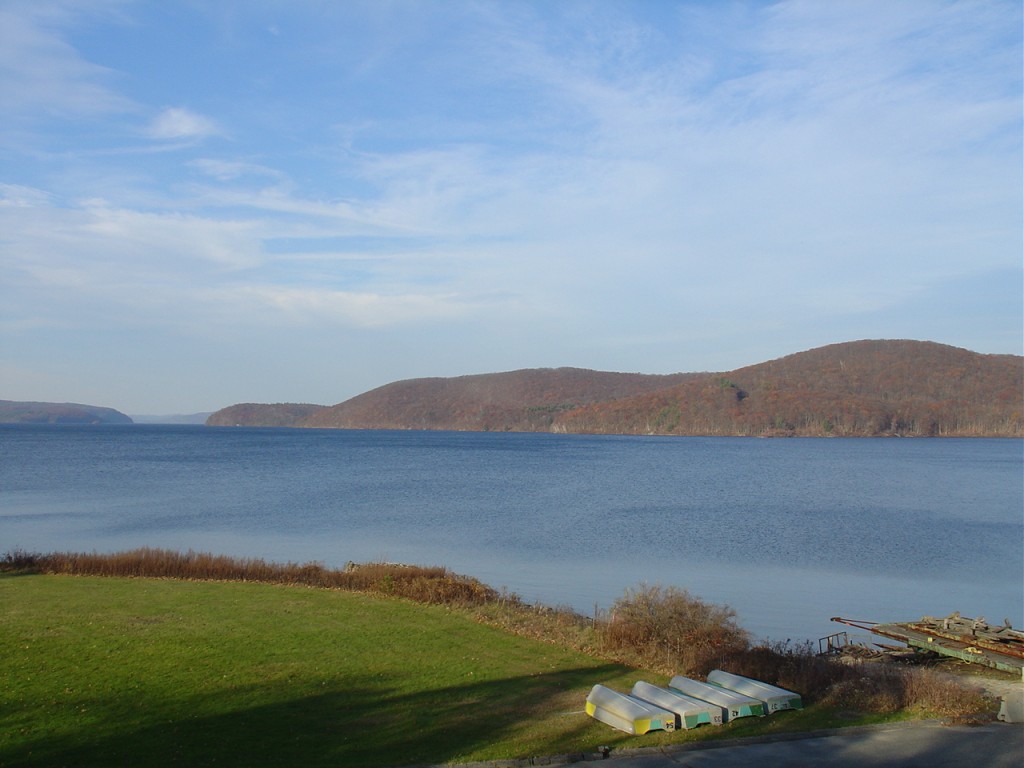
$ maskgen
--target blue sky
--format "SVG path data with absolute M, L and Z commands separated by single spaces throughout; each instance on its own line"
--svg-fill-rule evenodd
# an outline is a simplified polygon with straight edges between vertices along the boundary
M 996 354 L 1024 352 L 1024 271 L 1022 267 L 1022 23 L 1020 3 L 808 0 L 777 2 L 354 0 L 327 2 L 252 0 L 0 0 L 0 399 L 92 402 L 135 414 L 209 411 L 237 402 L 336 402 L 397 379 L 561 366 L 654 373 L 735 368 L 826 344 L 865 338 L 915 338 Z

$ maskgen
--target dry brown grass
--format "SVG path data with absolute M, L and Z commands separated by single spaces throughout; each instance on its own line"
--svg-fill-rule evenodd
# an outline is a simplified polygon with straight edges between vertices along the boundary
M 443 567 L 425 567 L 386 563 L 350 564 L 343 569 L 330 569 L 317 562 L 279 564 L 253 558 L 238 558 L 191 551 L 184 553 L 161 549 L 141 548 L 112 554 L 73 553 L 32 554 L 18 551 L 7 554 L 0 563 L 2 570 L 59 574 L 162 578 L 219 581 L 244 581 L 339 589 L 400 597 L 431 604 L 458 605 L 476 605 L 495 601 L 498 592 L 473 578 L 455 574 Z
M 954 717 L 978 713 L 990 708 L 982 690 L 965 684 L 954 677 L 934 669 L 868 663 L 857 665 L 850 677 L 832 684 L 824 693 L 820 700 L 823 705 L 840 709 L 888 714 L 903 710 L 940 717 Z
M 729 655 L 722 660 L 722 667 L 731 672 L 764 681 L 792 691 L 821 695 L 835 685 L 857 679 L 861 673 L 852 667 L 816 653 L 811 643 L 794 643 L 787 641 L 752 647 Z
M 859 662 L 846 663 L 815 653 L 811 644 L 792 644 L 788 642 L 756 647 L 733 655 L 724 661 L 725 668 L 732 672 L 762 680 L 786 689 L 801 692 L 805 701 L 832 708 L 870 713 L 889 714 L 904 710 L 933 716 L 948 717 L 979 713 L 992 707 L 985 699 L 983 690 L 941 670 L 924 666 L 895 663 Z

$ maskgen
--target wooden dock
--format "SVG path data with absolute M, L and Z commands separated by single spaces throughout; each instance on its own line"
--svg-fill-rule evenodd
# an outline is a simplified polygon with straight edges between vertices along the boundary
M 869 631 L 874 634 L 901 642 L 916 650 L 928 651 L 1024 676 L 1024 632 L 1014 629 L 1007 623 L 1001 626 L 990 626 L 983 618 L 971 619 L 955 613 L 945 618 L 925 617 L 916 622 L 879 623 L 832 617 L 833 621 Z

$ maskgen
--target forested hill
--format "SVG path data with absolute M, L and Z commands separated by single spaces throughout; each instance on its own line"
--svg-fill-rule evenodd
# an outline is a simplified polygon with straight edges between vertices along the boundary
M 858 341 L 827 346 L 724 373 L 693 373 L 662 376 L 600 372 L 570 368 L 528 370 L 447 378 L 414 379 L 385 385 L 332 407 L 308 406 L 291 421 L 281 417 L 285 406 L 237 405 L 213 415 L 208 423 L 306 427 L 540 431 L 622 434 L 712 435 L 959 436 L 1024 436 L 1024 358 L 1013 355 L 986 355 L 927 341 Z
M 701 435 L 972 436 L 1024 436 L 1024 358 L 1012 355 L 984 355 L 946 345 L 915 341 L 860 341 L 827 346 L 687 383 L 644 396 L 584 407 L 564 416 L 556 426 L 570 432 Z
M 302 426 L 304 421 L 317 411 L 327 409 L 324 405 L 286 403 L 268 404 L 242 403 L 219 410 L 207 417 L 205 422 L 207 426 L 242 426 L 287 427 Z
M 572 368 L 534 369 L 446 378 L 430 378 L 401 381 L 386 385 L 311 415 L 304 426 L 346 428 L 545 431 L 550 429 L 557 415 L 590 404 L 652 392 L 692 379 L 700 374 L 652 375 L 604 372 Z
M 64 424 L 70 425 L 117 424 L 133 424 L 132 418 L 116 410 L 104 407 L 71 403 L 30 402 L 0 400 L 0 423 Z

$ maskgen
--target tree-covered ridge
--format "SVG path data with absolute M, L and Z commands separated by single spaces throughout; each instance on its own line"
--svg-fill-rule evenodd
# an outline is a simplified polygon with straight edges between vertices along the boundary
M 914 341 L 859 341 L 818 348 L 625 401 L 598 404 L 566 415 L 557 425 L 571 432 L 645 433 L 699 435 L 988 436 L 1024 436 L 1024 359 L 1016 355 L 984 355 L 946 345 Z
M 0 423 L 62 424 L 71 425 L 112 424 L 133 424 L 131 417 L 111 408 L 71 403 L 28 402 L 0 400 Z
M 1024 436 L 1024 358 L 1013 355 L 986 355 L 933 342 L 881 340 L 834 344 L 724 373 L 683 373 L 664 376 L 593 371 L 575 368 L 537 369 L 456 377 L 415 379 L 391 383 L 330 407 L 245 404 L 220 411 L 207 422 L 216 425 L 299 426 L 330 428 L 546 431 L 582 433 L 691 435 L 976 436 Z
M 693 378 L 695 374 L 655 375 L 601 372 L 574 368 L 520 370 L 506 373 L 406 380 L 386 385 L 314 414 L 305 422 L 305 426 L 347 428 L 547 431 L 559 415 L 589 404 L 655 391 Z
M 287 427 L 298 426 L 316 412 L 327 407 L 322 405 L 285 403 L 267 404 L 244 403 L 227 407 L 212 414 L 206 420 L 206 426 L 248 426 Z

